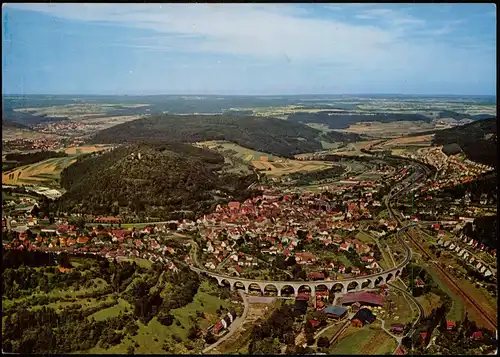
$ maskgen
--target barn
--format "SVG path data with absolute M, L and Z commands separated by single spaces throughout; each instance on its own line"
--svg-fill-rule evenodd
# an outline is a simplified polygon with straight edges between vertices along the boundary
M 327 317 L 339 320 L 346 316 L 348 311 L 346 308 L 339 306 L 333 306 L 333 305 L 324 309 L 323 311 L 327 316 Z
M 383 297 L 377 294 L 369 292 L 356 292 L 354 293 L 349 293 L 343 296 L 341 300 L 342 305 L 349 305 L 357 302 L 364 305 L 373 306 L 383 306 Z

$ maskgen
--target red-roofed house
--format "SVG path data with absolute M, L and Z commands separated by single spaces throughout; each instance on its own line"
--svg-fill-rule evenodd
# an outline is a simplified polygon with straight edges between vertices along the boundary
M 238 202 L 232 201 L 234 202 L 229 202 L 228 204 L 228 208 L 232 210 L 236 210 L 240 208 L 240 202 Z
M 474 331 L 472 335 L 472 339 L 478 341 L 476 340 L 481 340 L 483 337 L 483 335 L 481 331 Z
M 319 321 L 311 319 L 312 320 L 308 320 L 308 321 L 312 326 L 314 328 L 318 327 L 321 323 Z
M 455 328 L 456 328 L 456 322 L 454 321 L 447 321 L 446 324 L 447 330 L 451 330 Z
M 405 355 L 406 353 L 406 352 L 402 346 L 399 346 L 396 351 L 395 354 L 398 355 Z
M 421 332 L 420 335 L 420 343 L 424 343 L 427 337 L 427 332 Z
M 308 276 L 309 280 L 314 280 L 312 281 L 319 280 L 324 280 L 325 277 L 323 273 L 317 272 L 310 272 Z
M 87 237 L 81 236 L 83 237 L 78 237 L 77 239 L 77 243 L 82 244 L 84 244 L 88 242 L 89 238 Z
M 315 257 L 312 253 L 306 252 L 304 253 L 296 253 L 295 257 L 298 264 L 311 264 L 315 262 Z

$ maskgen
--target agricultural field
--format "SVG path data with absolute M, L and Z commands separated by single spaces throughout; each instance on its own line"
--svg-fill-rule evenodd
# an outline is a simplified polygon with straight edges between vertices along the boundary
M 393 137 L 397 137 L 414 133 L 436 129 L 436 125 L 430 123 L 410 121 L 397 121 L 388 123 L 378 122 L 364 122 L 349 126 L 348 128 L 343 131 L 359 134 L 363 134 L 378 138 Z
M 97 152 L 110 148 L 112 146 L 106 145 L 89 145 L 85 146 L 79 146 L 69 147 L 64 150 L 66 154 L 71 155 L 77 155 L 90 153 Z
M 248 149 L 233 143 L 222 141 L 208 141 L 196 143 L 199 145 L 216 150 L 222 153 L 223 155 L 245 164 L 251 164 L 255 169 L 263 171 L 263 173 L 269 176 L 280 176 L 300 172 L 309 172 L 321 170 L 331 167 L 331 163 L 320 161 L 305 161 L 286 159 L 277 156 Z
M 368 154 L 361 152 L 361 150 L 369 147 L 380 142 L 380 140 L 370 140 L 366 141 L 360 141 L 353 143 L 349 143 L 344 146 L 340 147 L 341 148 L 327 150 L 327 154 L 333 154 L 347 156 L 368 156 Z
M 146 107 L 150 105 L 146 104 L 106 104 L 84 103 L 80 103 L 76 104 L 69 104 L 63 105 L 32 108 L 20 108 L 14 109 L 14 111 L 28 113 L 37 116 L 42 116 L 44 115 L 52 117 L 68 117 L 70 120 L 75 119 L 82 119 L 95 117 L 98 115 L 108 115 L 119 109 L 128 109 Z
M 63 169 L 76 162 L 76 157 L 72 156 L 68 156 L 68 157 L 54 158 L 49 159 L 36 163 L 19 167 L 11 171 L 2 173 L 2 184 L 13 185 L 46 185 L 53 184 L 58 180 Z
M 65 150 L 67 157 L 53 158 L 31 164 L 18 167 L 10 171 L 2 173 L 2 184 L 13 185 L 29 185 L 38 186 L 43 185 L 54 186 L 58 186 L 57 182 L 63 169 L 69 166 L 75 162 L 78 155 L 101 151 L 109 148 L 109 145 L 95 145 L 93 146 L 84 146 L 70 147 Z
M 366 326 L 360 329 L 350 326 L 340 337 L 338 341 L 329 348 L 329 354 L 338 355 L 369 355 L 392 354 L 397 347 L 397 341 L 389 335 L 383 330 Z

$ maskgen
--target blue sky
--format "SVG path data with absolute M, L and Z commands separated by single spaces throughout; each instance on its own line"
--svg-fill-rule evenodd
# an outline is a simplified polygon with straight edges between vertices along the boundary
M 27 94 L 331 94 L 366 93 L 422 94 L 496 94 L 496 7 L 491 4 L 191 4 L 4 4 L 2 14 L 2 84 L 4 93 Z

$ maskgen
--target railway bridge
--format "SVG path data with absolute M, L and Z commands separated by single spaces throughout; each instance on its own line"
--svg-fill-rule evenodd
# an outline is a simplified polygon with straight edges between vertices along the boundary
M 220 274 L 196 267 L 192 265 L 191 269 L 199 274 L 203 274 L 216 279 L 221 286 L 228 286 L 232 289 L 244 289 L 247 293 L 251 290 L 260 290 L 263 295 L 266 291 L 275 291 L 278 296 L 282 296 L 284 288 L 287 293 L 291 290 L 296 297 L 301 289 L 308 289 L 313 297 L 319 287 L 328 291 L 333 289 L 336 291 L 340 290 L 345 293 L 349 291 L 357 291 L 365 289 L 372 289 L 381 284 L 386 284 L 400 275 L 405 267 L 410 263 L 412 254 L 411 250 L 407 244 L 402 238 L 401 234 L 414 225 L 409 225 L 399 230 L 397 236 L 399 241 L 405 249 L 406 255 L 404 261 L 392 268 L 382 272 L 374 274 L 366 275 L 340 280 L 302 281 L 274 281 L 268 280 L 246 279 L 238 277 Z

